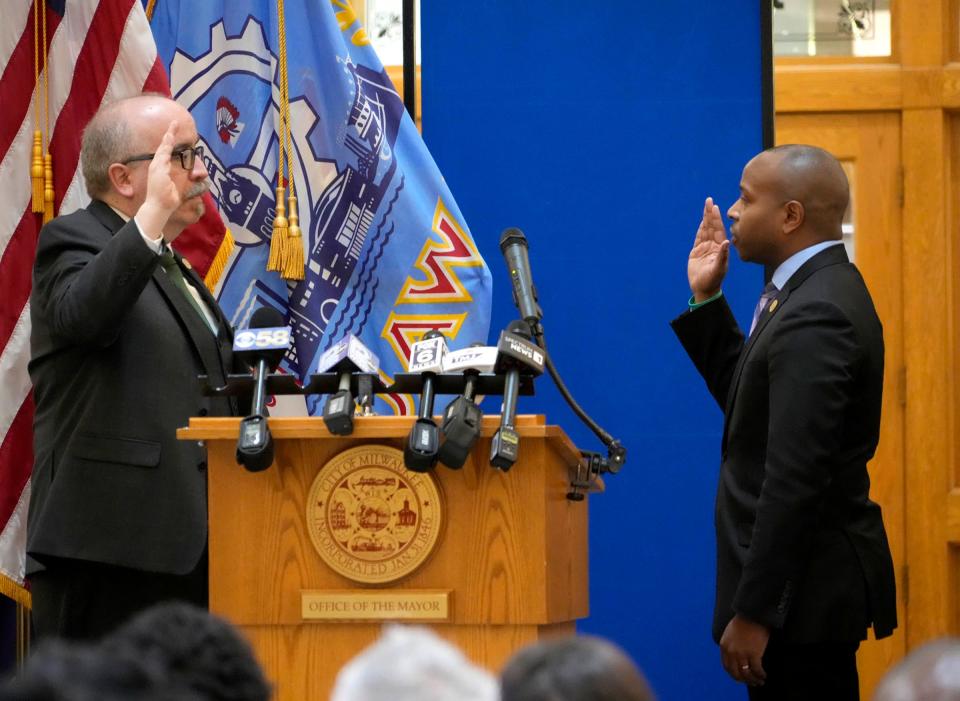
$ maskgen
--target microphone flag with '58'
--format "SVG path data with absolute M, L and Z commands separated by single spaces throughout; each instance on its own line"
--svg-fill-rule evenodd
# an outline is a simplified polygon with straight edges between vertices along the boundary
M 252 402 L 252 414 L 241 421 L 236 453 L 237 462 L 252 472 L 263 471 L 272 464 L 274 454 L 272 440 L 265 413 L 267 375 L 277 368 L 291 344 L 291 329 L 286 324 L 283 315 L 272 307 L 261 307 L 256 310 L 252 316 L 249 328 L 235 332 L 233 354 L 251 367 L 256 381 Z
M 353 416 L 355 412 L 355 401 L 351 391 L 351 377 L 352 373 L 377 374 L 380 365 L 379 358 L 353 334 L 349 334 L 332 346 L 321 356 L 318 366 L 318 373 L 334 372 L 339 374 L 337 392 L 330 394 L 324 404 L 322 416 L 325 424 L 330 432 L 339 435 L 350 435 L 353 430 Z M 363 401 L 370 401 L 373 397 L 366 397 Z
M 427 472 L 434 467 L 438 459 L 439 443 L 439 433 L 438 428 L 432 417 L 435 397 L 435 389 L 434 382 L 436 375 L 442 373 L 444 360 L 447 353 L 446 339 L 440 331 L 430 330 L 425 333 L 422 339 L 412 345 L 410 357 L 409 372 L 423 374 L 423 385 L 419 405 L 418 417 L 410 431 L 404 451 L 404 462 L 407 469 L 416 472 Z
M 501 334 L 498 345 L 498 355 L 495 372 L 505 374 L 505 381 L 500 426 L 491 442 L 490 464 L 495 467 L 504 471 L 509 470 L 517 460 L 519 449 L 519 435 L 515 427 L 516 406 L 519 393 L 519 379 L 521 374 L 535 376 L 542 374 L 545 364 L 544 351 L 531 340 L 532 336 L 529 324 L 525 321 L 518 320 L 511 323 Z

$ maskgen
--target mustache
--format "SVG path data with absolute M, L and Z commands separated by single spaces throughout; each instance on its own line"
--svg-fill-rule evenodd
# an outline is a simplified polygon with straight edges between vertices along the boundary
M 191 199 L 202 195 L 209 190 L 209 184 L 205 181 L 194 184 L 184 195 L 184 199 Z

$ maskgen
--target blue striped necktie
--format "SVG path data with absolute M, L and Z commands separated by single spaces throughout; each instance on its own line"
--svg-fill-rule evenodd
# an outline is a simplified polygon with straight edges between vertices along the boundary
M 752 334 L 763 312 L 771 300 L 775 297 L 779 290 L 773 282 L 769 282 L 764 288 L 759 300 L 754 311 L 752 322 L 748 336 Z

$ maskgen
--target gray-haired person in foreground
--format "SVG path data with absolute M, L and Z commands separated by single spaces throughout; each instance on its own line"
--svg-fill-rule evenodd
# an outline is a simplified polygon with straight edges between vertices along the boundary
M 874 696 L 874 701 L 960 701 L 960 638 L 942 638 L 917 648 L 889 671 L 881 681 Z
M 388 626 L 379 640 L 351 660 L 341 671 L 336 680 L 330 701 L 496 701 L 498 697 L 496 680 L 489 673 L 473 664 L 456 648 L 424 627 Z

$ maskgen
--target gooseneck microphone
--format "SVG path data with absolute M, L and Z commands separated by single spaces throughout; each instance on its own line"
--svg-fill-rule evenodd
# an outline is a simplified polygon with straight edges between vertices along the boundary
M 542 351 L 531 339 L 530 325 L 526 321 L 518 320 L 513 322 L 501 334 L 497 348 L 498 356 L 494 372 L 506 374 L 500 426 L 491 442 L 490 465 L 504 471 L 509 470 L 517 460 L 519 453 L 519 435 L 515 427 L 516 408 L 519 391 L 521 373 L 536 376 L 543 372 L 545 356 Z
M 500 247 L 506 261 L 511 278 L 515 303 L 523 320 L 529 323 L 534 339 L 542 351 L 545 366 L 563 398 L 581 421 L 597 436 L 606 447 L 608 452 L 607 459 L 596 458 L 591 454 L 592 472 L 619 472 L 626 460 L 626 448 L 591 418 L 576 401 L 564 383 L 549 355 L 543 329 L 540 323 L 542 312 L 537 302 L 536 290 L 533 284 L 529 262 L 527 240 L 523 233 L 517 228 L 508 228 L 501 234 Z
M 241 421 L 236 453 L 237 462 L 252 472 L 264 471 L 273 463 L 274 449 L 265 412 L 267 375 L 277 368 L 290 345 L 290 328 L 286 326 L 284 316 L 273 307 L 260 307 L 253 314 L 249 328 L 236 333 L 234 341 L 234 354 L 249 366 L 255 375 L 256 382 L 253 395 L 251 415 Z
M 345 338 L 334 344 L 321 356 L 318 366 L 318 373 L 338 372 L 338 391 L 329 395 L 323 407 L 322 418 L 329 431 L 337 435 L 350 435 L 353 430 L 353 419 L 356 403 L 351 392 L 352 374 L 356 372 L 367 374 L 376 373 L 379 368 L 379 358 L 354 335 L 348 334 Z M 364 403 L 372 402 L 372 397 L 368 391 L 367 396 L 361 398 Z
M 434 468 L 438 459 L 439 443 L 439 433 L 438 428 L 432 417 L 435 397 L 435 376 L 443 371 L 443 360 L 447 350 L 445 338 L 439 331 L 431 330 L 426 332 L 421 340 L 413 344 L 409 366 L 409 372 L 420 372 L 423 376 L 423 385 L 419 404 L 418 417 L 410 431 L 404 451 L 404 462 L 407 469 L 416 472 L 426 472 Z
M 503 231 L 501 235 L 499 245 L 506 262 L 510 274 L 514 300 L 520 312 L 521 319 L 529 324 L 535 335 L 539 332 L 539 322 L 542 317 L 542 311 L 539 306 L 536 290 L 533 281 L 529 261 L 527 239 L 520 229 L 512 227 Z

